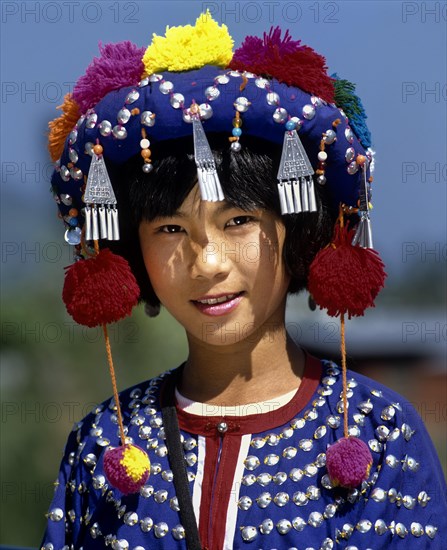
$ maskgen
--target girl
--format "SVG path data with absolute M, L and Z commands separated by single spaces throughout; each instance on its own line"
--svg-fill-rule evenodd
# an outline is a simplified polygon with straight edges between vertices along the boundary
M 77 247 L 79 259 L 67 275 L 63 298 L 73 318 L 90 326 L 102 323 L 113 376 L 106 324 L 125 315 L 137 298 L 145 302 L 149 315 L 156 315 L 161 303 L 185 327 L 189 348 L 188 358 L 179 368 L 115 395 L 75 426 L 67 444 L 42 548 L 167 548 L 400 548 L 442 548 L 447 535 L 445 485 L 439 463 L 419 416 L 400 396 L 366 378 L 310 356 L 288 337 L 284 323 L 287 294 L 310 288 L 316 301 L 337 316 L 360 315 L 383 285 L 383 266 L 371 248 L 369 218 L 370 156 L 366 150 L 369 138 L 358 99 L 350 93 L 351 119 L 334 102 L 334 81 L 327 76 L 323 58 L 276 29 L 262 40 L 250 36 L 234 56 L 228 49 L 232 42 L 226 30 L 204 14 L 193 27 L 168 29 L 165 39 L 157 36 L 144 54 L 128 43 L 105 47 L 66 101 L 63 118 L 53 124 L 49 142 L 55 159 L 62 155 L 53 180 L 54 190 L 67 226 L 66 239 Z M 100 236 L 106 238 L 116 254 L 99 249 Z M 133 273 L 126 273 L 125 256 Z

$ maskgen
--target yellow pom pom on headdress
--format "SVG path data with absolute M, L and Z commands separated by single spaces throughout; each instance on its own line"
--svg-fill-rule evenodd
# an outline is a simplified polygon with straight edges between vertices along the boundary
M 152 43 L 147 49 L 143 57 L 146 75 L 163 71 L 186 71 L 200 68 L 206 65 L 215 65 L 223 68 L 227 66 L 232 57 L 233 40 L 229 34 L 227 26 L 222 23 L 221 27 L 212 17 L 209 11 L 199 16 L 194 27 L 190 25 L 168 28 L 166 30 L 165 37 L 153 35 Z

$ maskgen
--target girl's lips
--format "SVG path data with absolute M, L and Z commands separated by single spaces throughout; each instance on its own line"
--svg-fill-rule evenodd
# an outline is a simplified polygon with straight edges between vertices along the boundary
M 203 313 L 210 316 L 219 316 L 224 315 L 230 312 L 238 306 L 243 297 L 243 293 L 239 293 L 232 298 L 226 301 L 218 303 L 210 304 L 206 303 L 202 303 L 198 301 L 191 301 L 197 309 Z M 217 298 L 213 296 L 214 297 L 204 298 L 202 299 L 208 299 Z

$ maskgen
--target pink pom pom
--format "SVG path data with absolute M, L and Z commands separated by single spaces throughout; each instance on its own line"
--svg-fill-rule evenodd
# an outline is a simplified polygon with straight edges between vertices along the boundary
M 148 479 L 150 471 L 150 461 L 145 451 L 139 447 L 134 445 L 125 445 L 106 451 L 104 458 L 104 470 L 107 478 L 111 485 L 117 488 L 125 495 L 138 492 Z
M 334 486 L 339 486 L 351 489 L 356 487 L 364 480 L 368 478 L 370 469 L 373 461 L 371 454 L 366 444 L 360 439 L 353 437 L 348 437 L 339 440 L 328 448 L 326 452 L 326 465 L 329 476 Z
M 101 56 L 93 59 L 86 71 L 86 74 L 78 80 L 73 90 L 73 97 L 79 106 L 84 114 L 89 108 L 93 107 L 109 92 L 123 87 L 135 85 L 139 82 L 143 73 L 144 67 L 142 59 L 146 48 L 140 48 L 128 41 L 113 44 L 99 45 Z

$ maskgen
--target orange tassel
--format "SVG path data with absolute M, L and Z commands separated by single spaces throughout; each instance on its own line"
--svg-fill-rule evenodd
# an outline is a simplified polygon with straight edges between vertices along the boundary
M 63 114 L 49 123 L 49 127 L 50 131 L 49 135 L 48 148 L 53 162 L 56 162 L 61 156 L 63 152 L 66 138 L 74 127 L 81 115 L 78 104 L 72 99 L 72 95 L 69 93 L 64 96 L 64 103 L 57 108 L 62 110 Z

